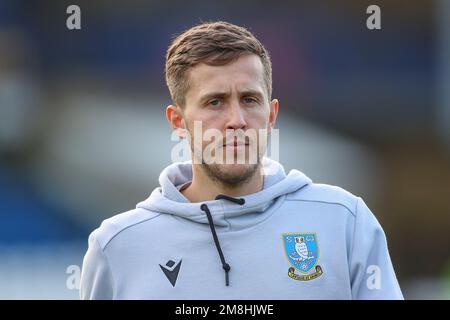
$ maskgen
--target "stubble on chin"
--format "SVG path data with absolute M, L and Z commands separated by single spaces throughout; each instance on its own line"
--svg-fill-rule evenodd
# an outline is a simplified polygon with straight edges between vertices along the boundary
M 206 173 L 209 178 L 215 182 L 220 184 L 225 187 L 232 188 L 245 183 L 252 179 L 253 176 L 259 172 L 260 164 L 260 160 L 258 163 L 254 164 L 239 165 L 246 168 L 243 170 L 227 170 L 227 165 L 219 164 L 210 164 L 202 163 L 201 168 Z

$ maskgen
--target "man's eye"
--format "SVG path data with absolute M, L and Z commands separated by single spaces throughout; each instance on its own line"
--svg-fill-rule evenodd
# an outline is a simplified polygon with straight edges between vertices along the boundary
M 210 103 L 207 104 L 214 106 L 219 106 L 221 103 L 222 102 L 218 99 L 214 99 L 208 102 Z
M 247 103 L 253 103 L 257 102 L 257 100 L 251 97 L 246 97 L 245 99 L 244 97 L 244 102 Z

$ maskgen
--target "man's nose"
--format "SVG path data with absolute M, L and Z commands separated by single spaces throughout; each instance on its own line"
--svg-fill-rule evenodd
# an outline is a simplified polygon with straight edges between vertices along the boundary
M 238 102 L 235 102 L 231 104 L 227 123 L 227 129 L 243 129 L 245 128 L 247 124 L 245 120 L 244 110 L 242 108 Z

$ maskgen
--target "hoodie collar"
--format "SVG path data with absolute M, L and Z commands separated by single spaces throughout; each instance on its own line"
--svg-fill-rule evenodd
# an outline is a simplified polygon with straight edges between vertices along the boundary
M 287 176 L 281 164 L 268 158 L 263 158 L 262 164 L 265 173 L 269 173 L 264 176 L 264 186 L 261 191 L 241 197 L 245 199 L 245 204 L 241 205 L 225 200 L 212 200 L 199 203 L 191 203 L 180 192 L 177 187 L 187 182 L 192 180 L 192 161 L 173 163 L 163 170 L 159 178 L 160 186 L 153 191 L 148 199 L 138 204 L 137 207 L 168 214 L 180 217 L 204 225 L 208 228 L 208 220 L 205 214 L 200 208 L 201 204 L 206 204 L 210 210 L 214 223 L 218 227 L 229 227 L 230 230 L 236 230 L 252 226 L 267 218 L 265 213 L 271 205 L 272 206 L 277 199 L 286 194 L 296 191 L 312 181 L 302 173 L 296 170 L 291 170 Z

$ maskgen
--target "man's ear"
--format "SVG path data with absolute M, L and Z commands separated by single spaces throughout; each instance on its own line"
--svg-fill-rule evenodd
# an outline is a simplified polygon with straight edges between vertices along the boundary
M 181 108 L 179 106 L 169 105 L 166 109 L 166 117 L 172 129 L 177 132 L 177 135 L 182 139 L 186 137 L 186 130 Z
M 277 99 L 273 99 L 270 104 L 269 123 L 269 130 L 271 131 L 275 126 L 278 113 L 279 105 L 279 103 Z

